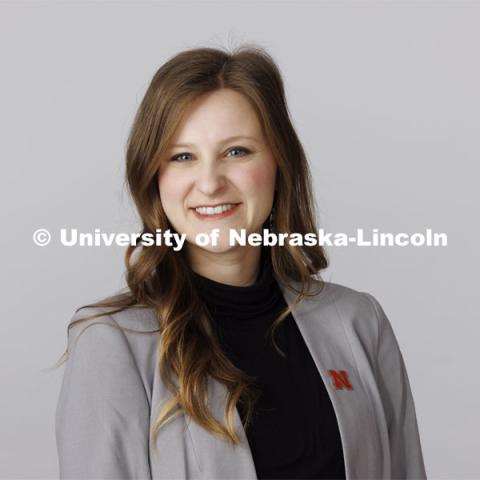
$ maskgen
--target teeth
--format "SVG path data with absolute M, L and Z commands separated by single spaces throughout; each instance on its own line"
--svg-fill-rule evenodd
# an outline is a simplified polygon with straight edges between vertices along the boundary
M 235 206 L 234 204 L 225 204 L 220 206 L 212 207 L 199 207 L 195 209 L 197 212 L 203 215 L 210 215 L 219 214 L 228 210 L 229 210 Z

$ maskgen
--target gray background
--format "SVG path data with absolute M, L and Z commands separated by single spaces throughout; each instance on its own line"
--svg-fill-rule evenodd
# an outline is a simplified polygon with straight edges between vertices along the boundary
M 75 308 L 122 288 L 124 247 L 62 247 L 57 239 L 43 249 L 32 244 L 32 233 L 41 226 L 55 232 L 62 227 L 85 231 L 138 232 L 138 222 L 123 186 L 125 141 L 133 115 L 154 72 L 168 57 L 183 49 L 200 46 L 236 46 L 244 42 L 256 42 L 273 54 L 284 76 L 291 114 L 312 166 L 321 226 L 332 232 L 353 232 L 358 228 L 411 233 L 429 228 L 448 233 L 449 245 L 443 248 L 388 247 L 384 248 L 328 247 L 331 265 L 322 277 L 373 294 L 382 304 L 394 328 L 406 362 L 415 400 L 428 478 L 480 478 L 479 441 L 479 315 L 477 310 L 479 253 L 478 193 L 480 4 L 476 2 L 193 2 L 84 2 L 52 2 L 0 2 L 0 85 L 2 268 L 0 439 L 0 478 L 53 478 L 58 475 L 53 418 L 63 367 L 51 373 L 42 372 L 59 358 L 66 345 L 66 325 Z

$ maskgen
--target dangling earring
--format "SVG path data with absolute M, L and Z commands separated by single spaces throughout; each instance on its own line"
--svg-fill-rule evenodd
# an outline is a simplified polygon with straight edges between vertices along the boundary
M 276 202 L 276 189 L 274 192 L 274 199 L 273 199 L 271 212 L 269 218 L 269 230 L 272 231 L 273 231 L 273 226 L 275 210 Z

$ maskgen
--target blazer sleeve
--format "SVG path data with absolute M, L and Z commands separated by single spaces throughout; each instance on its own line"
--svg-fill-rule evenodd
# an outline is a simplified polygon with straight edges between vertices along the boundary
M 77 323 L 70 328 L 68 335 L 68 356 L 56 408 L 55 427 L 60 479 L 151 479 L 149 460 L 149 401 L 137 366 L 124 332 L 115 326 L 117 322 L 111 317 L 102 316 Z M 72 319 L 82 316 L 77 312 Z
M 388 426 L 391 460 L 391 479 L 427 479 L 426 475 L 414 403 L 405 363 L 390 322 L 379 302 L 371 295 L 364 292 L 373 304 L 378 320 L 378 338 L 376 370 L 376 376 L 379 390 L 383 405 Z

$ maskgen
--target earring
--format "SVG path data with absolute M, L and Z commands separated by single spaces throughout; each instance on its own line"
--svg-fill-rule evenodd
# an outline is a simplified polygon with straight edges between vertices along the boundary
M 269 230 L 273 231 L 273 224 L 275 211 L 276 197 L 276 192 L 275 190 L 274 198 L 271 211 L 269 218 Z

